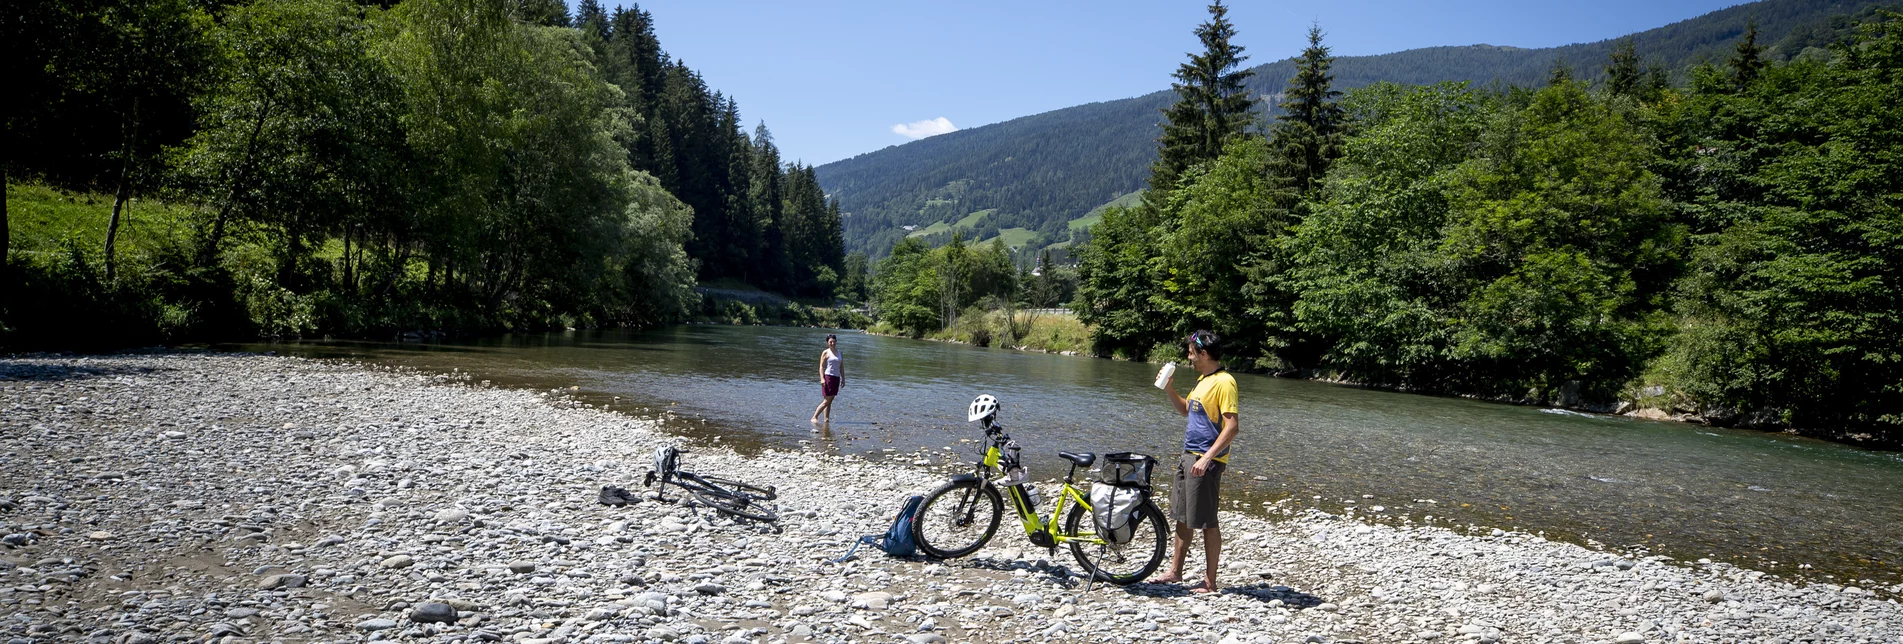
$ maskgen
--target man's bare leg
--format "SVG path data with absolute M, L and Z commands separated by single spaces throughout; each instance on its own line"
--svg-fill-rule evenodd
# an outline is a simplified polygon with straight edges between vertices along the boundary
M 1153 583 L 1174 583 L 1182 581 L 1182 572 L 1185 562 L 1190 541 L 1193 537 L 1193 533 L 1186 523 L 1177 522 L 1173 542 L 1173 554 L 1170 568 L 1162 575 L 1148 580 Z
M 1214 524 L 1203 530 L 1206 561 L 1205 577 L 1202 584 L 1191 590 L 1196 593 L 1218 592 L 1217 575 L 1222 540 L 1219 527 Z

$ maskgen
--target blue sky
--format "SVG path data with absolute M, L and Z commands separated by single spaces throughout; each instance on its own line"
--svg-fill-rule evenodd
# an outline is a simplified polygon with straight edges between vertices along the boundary
M 1200 46 L 1191 32 L 1206 17 L 1205 2 L 1008 2 L 985 0 L 955 2 L 861 1 L 673 0 L 640 3 L 654 18 L 663 49 L 701 73 L 712 87 L 735 97 L 749 126 L 765 120 L 785 158 L 816 165 L 902 143 L 927 133 L 973 127 L 1084 103 L 1125 98 L 1167 88 L 1174 68 Z M 1336 55 L 1378 54 L 1426 46 L 1477 44 L 1543 47 L 1600 40 L 1648 29 L 1741 3 L 1736 0 L 1438 1 L 1376 0 L 1320 1 L 1242 0 L 1229 11 L 1252 66 L 1298 54 L 1310 22 L 1320 22 Z

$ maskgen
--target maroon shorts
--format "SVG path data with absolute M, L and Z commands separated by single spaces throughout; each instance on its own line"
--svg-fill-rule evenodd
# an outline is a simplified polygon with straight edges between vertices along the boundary
M 842 379 L 838 376 L 828 375 L 823 375 L 822 395 L 826 397 L 833 397 L 837 395 L 839 391 Z

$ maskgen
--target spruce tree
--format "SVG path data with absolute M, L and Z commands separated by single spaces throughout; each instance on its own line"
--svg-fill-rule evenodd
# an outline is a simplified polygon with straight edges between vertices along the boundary
M 1570 82 L 1573 80 L 1573 74 L 1570 66 L 1562 56 L 1555 59 L 1553 66 L 1549 71 L 1547 82 L 1547 86 L 1552 86 Z
M 1276 154 L 1271 158 L 1269 170 L 1289 199 L 1282 207 L 1292 207 L 1295 199 L 1312 192 L 1319 184 L 1332 162 L 1340 157 L 1345 113 L 1337 100 L 1342 94 L 1332 86 L 1333 76 L 1330 72 L 1332 56 L 1328 47 L 1322 44 L 1323 33 L 1318 26 L 1312 26 L 1308 34 L 1309 44 L 1300 56 L 1297 72 L 1290 80 L 1283 105 L 1284 113 L 1279 115 L 1273 133 Z
M 1748 23 L 1742 40 L 1738 43 L 1733 56 L 1726 64 L 1733 70 L 1734 88 L 1740 92 L 1757 79 L 1765 64 L 1761 56 L 1764 48 L 1756 44 L 1758 30 L 1757 21 L 1753 20 Z
M 1244 48 L 1231 42 L 1237 30 L 1226 18 L 1227 8 L 1218 0 L 1207 7 L 1211 18 L 1197 27 L 1194 32 L 1205 47 L 1203 53 L 1193 55 L 1172 75 L 1178 81 L 1171 85 L 1179 97 L 1176 103 L 1164 111 L 1167 121 L 1159 141 L 1158 159 L 1153 164 L 1147 201 L 1155 203 L 1174 188 L 1178 177 L 1189 167 L 1221 156 L 1224 144 L 1232 137 L 1242 133 L 1251 120 L 1251 102 L 1244 83 L 1254 72 L 1239 66 L 1248 58 L 1242 54 Z
M 599 46 L 606 43 L 609 37 L 609 17 L 605 10 L 597 0 L 581 0 L 576 9 L 574 20 L 575 26 L 584 32 L 585 37 L 589 37 L 591 46 Z
M 1611 53 L 1605 70 L 1606 76 L 1606 91 L 1613 96 L 1636 96 L 1641 89 L 1645 75 L 1645 71 L 1637 54 L 1634 41 L 1629 37 L 1620 40 Z
M 755 218 L 755 226 L 759 233 L 759 246 L 754 250 L 752 274 L 758 280 L 753 284 L 769 290 L 781 290 L 790 286 L 786 279 L 791 270 L 791 264 L 785 252 L 784 217 L 785 177 L 779 154 L 765 123 L 761 122 L 756 128 L 751 141 L 752 147 L 749 198 L 751 211 Z

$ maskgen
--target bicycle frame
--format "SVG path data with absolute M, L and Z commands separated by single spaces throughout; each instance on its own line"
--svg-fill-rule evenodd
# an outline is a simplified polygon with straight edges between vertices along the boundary
M 1074 484 L 1076 465 L 1072 464 L 1064 482 L 1054 496 L 1048 521 L 1041 517 L 1020 485 L 1003 486 L 1026 535 L 1034 544 L 1052 548 L 1075 541 L 1087 544 L 1104 544 L 1103 540 L 1095 534 L 1093 524 L 1088 532 L 1067 535 L 1059 528 L 1068 503 L 1075 503 L 1089 513 L 1092 508 L 1087 498 Z M 976 474 L 980 480 L 989 481 L 989 474 L 1000 469 L 1002 451 L 1000 445 L 1009 438 L 1000 431 L 995 433 Z

